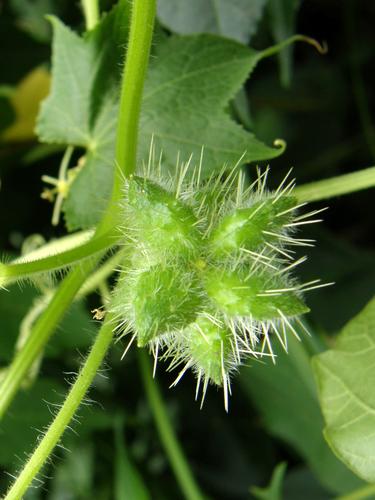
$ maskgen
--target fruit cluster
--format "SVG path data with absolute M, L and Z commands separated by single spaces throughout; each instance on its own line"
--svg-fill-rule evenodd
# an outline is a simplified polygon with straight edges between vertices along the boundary
M 200 168 L 191 171 L 190 165 L 183 165 L 175 178 L 164 179 L 160 174 L 147 172 L 143 177 L 134 176 L 125 181 L 123 207 L 123 232 L 129 243 L 130 252 L 124 265 L 117 285 L 112 308 L 119 319 L 121 331 L 136 340 L 139 347 L 149 346 L 156 358 L 171 359 L 170 368 L 182 367 L 173 385 L 178 382 L 188 368 L 192 369 L 197 377 L 197 396 L 203 383 L 203 400 L 209 381 L 223 387 L 225 404 L 227 409 L 231 373 L 237 369 L 245 357 L 269 355 L 273 357 L 272 338 L 276 336 L 286 349 L 288 330 L 297 335 L 292 322 L 308 310 L 301 297 L 303 291 L 311 288 L 314 282 L 300 286 L 291 275 L 291 270 L 305 259 L 294 259 L 293 246 L 311 245 L 310 240 L 297 239 L 294 235 L 296 226 L 312 222 L 308 219 L 311 214 L 297 215 L 298 203 L 292 192 L 295 182 L 286 178 L 275 192 L 266 191 L 267 169 L 251 186 L 245 187 L 244 174 L 238 169 L 214 175 L 204 182 L 200 182 Z

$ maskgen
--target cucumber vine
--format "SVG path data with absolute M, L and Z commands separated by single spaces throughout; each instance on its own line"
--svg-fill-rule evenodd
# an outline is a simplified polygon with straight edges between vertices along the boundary
M 0 263 L 0 287 L 5 289 L 15 281 L 38 280 L 39 275 L 61 273 L 65 274 L 45 303 L 1 381 L 0 416 L 4 414 L 25 379 L 44 349 L 66 311 L 76 298 L 100 287 L 105 296 L 103 322 L 88 356 L 58 413 L 6 495 L 6 500 L 20 499 L 37 476 L 74 416 L 115 338 L 124 337 L 128 341 L 123 355 L 134 342 L 140 349 L 146 346 L 155 358 L 154 377 L 157 359 L 169 362 L 168 369 L 179 369 L 174 386 L 190 368 L 196 376 L 196 398 L 201 394 L 202 404 L 209 383 L 223 387 L 225 409 L 228 410 L 232 376 L 247 358 L 276 357 L 272 346 L 275 339 L 287 350 L 289 334 L 299 337 L 295 325 L 305 328 L 300 316 L 309 310 L 303 299 L 304 292 L 325 286 L 319 279 L 301 284 L 293 275 L 294 269 L 305 261 L 305 257 L 296 257 L 295 249 L 312 245 L 312 240 L 298 237 L 298 227 L 320 221 L 316 217 L 322 210 L 305 210 L 306 202 L 328 198 L 375 185 L 374 168 L 296 188 L 290 171 L 276 190 L 268 190 L 269 167 L 258 171 L 252 183 L 248 181 L 242 165 L 250 160 L 246 151 L 236 165 L 224 156 L 211 174 L 207 175 L 204 146 L 201 156 L 178 160 L 175 169 L 154 160 L 159 152 L 152 139 L 148 164 L 143 165 L 139 158 L 139 129 L 146 119 L 141 114 L 145 83 L 153 37 L 156 0 L 133 0 L 128 39 L 120 87 L 110 104 L 118 115 L 112 162 L 112 190 L 105 209 L 96 227 L 60 239 L 13 261 Z M 159 394 L 153 385 L 147 360 L 143 351 L 140 356 L 143 377 L 164 443 L 184 495 L 191 499 L 203 498 L 170 425 Z M 86 163 L 73 177 L 67 176 L 67 169 L 75 144 L 68 141 L 58 180 L 44 175 L 43 180 L 55 186 L 43 196 L 56 199 L 52 224 L 58 223 L 61 208 L 71 187 L 87 167 Z M 99 19 L 98 3 L 94 0 L 83 0 L 82 5 L 88 33 L 82 44 L 95 35 Z M 311 39 L 297 35 L 282 43 L 251 56 L 246 76 L 258 61 L 279 51 L 290 43 L 303 40 L 323 49 Z M 282 152 L 259 144 L 252 136 L 233 128 L 231 132 L 252 141 L 255 160 L 276 156 Z M 108 293 L 106 280 L 115 270 L 119 270 L 114 288 Z M 97 153 L 95 140 L 86 144 L 88 155 Z M 233 95 L 236 87 L 229 83 Z M 244 49 L 237 47 L 239 57 Z M 222 108 L 225 99 L 219 97 Z

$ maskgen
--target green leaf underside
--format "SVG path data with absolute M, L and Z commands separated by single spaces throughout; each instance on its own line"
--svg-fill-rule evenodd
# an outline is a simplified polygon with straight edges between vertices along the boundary
M 323 420 L 316 395 L 313 375 L 310 364 L 310 359 L 306 344 L 308 339 L 304 338 L 301 343 L 292 335 L 288 335 L 288 353 L 277 343 L 273 343 L 277 361 L 274 366 L 270 360 L 266 364 L 253 362 L 250 368 L 242 370 L 240 381 L 246 394 L 251 396 L 252 401 L 262 417 L 265 426 L 270 433 L 294 448 L 307 462 L 314 474 L 329 491 L 340 494 L 353 490 L 363 484 L 355 475 L 336 458 L 322 436 Z M 303 332 L 295 325 L 298 332 L 303 336 Z
M 185 161 L 193 154 L 194 162 L 198 162 L 204 145 L 203 176 L 209 175 L 213 170 L 222 168 L 223 164 L 234 165 L 245 152 L 242 162 L 261 161 L 278 156 L 283 150 L 265 145 L 233 121 L 224 110 L 261 58 L 261 54 L 238 43 L 212 35 L 200 35 L 185 37 L 174 36 L 161 42 L 151 62 L 145 87 L 140 129 L 139 162 L 147 161 L 152 136 L 157 152 L 163 151 L 163 163 L 173 170 L 178 154 L 181 161 Z M 41 141 L 80 146 L 87 149 L 86 163 L 72 186 L 64 207 L 68 229 L 86 228 L 95 224 L 106 205 L 112 184 L 117 110 L 117 81 L 122 59 L 121 54 L 126 38 L 128 13 L 125 1 L 119 4 L 94 31 L 81 38 L 56 19 L 52 18 L 54 32 L 53 51 L 52 92 L 42 106 L 38 122 L 37 131 Z M 115 76 L 108 80 L 108 74 Z
M 158 17 L 161 23 L 173 31 L 180 34 L 211 33 L 222 35 L 240 42 L 247 43 L 254 32 L 261 17 L 266 0 L 237 0 L 233 1 L 223 0 L 210 1 L 194 0 L 184 1 L 186 0 L 159 0 L 158 5 Z
M 334 349 L 325 352 L 314 358 L 314 367 L 319 389 L 320 400 L 326 423 L 325 436 L 328 442 L 338 457 L 363 479 L 369 482 L 375 482 L 375 436 L 374 432 L 375 424 L 375 374 L 374 370 L 375 358 L 375 297 L 364 309 L 361 313 L 348 323 L 339 335 Z

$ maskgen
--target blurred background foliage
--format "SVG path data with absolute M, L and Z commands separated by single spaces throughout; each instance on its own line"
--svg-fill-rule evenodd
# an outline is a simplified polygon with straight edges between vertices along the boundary
M 309 252 L 311 258 L 301 271 L 305 280 L 320 276 L 325 282 L 336 281 L 336 286 L 307 296 L 312 311 L 306 319 L 313 336 L 302 343 L 291 342 L 289 357 L 280 351 L 277 366 L 252 362 L 235 381 L 229 416 L 223 412 L 221 391 L 210 389 L 203 410 L 193 401 L 194 387 L 193 377 L 185 377 L 176 390 L 168 390 L 170 376 L 159 369 L 157 378 L 174 426 L 196 477 L 207 496 L 218 500 L 256 498 L 270 500 L 328 499 L 354 488 L 361 483 L 330 451 L 322 436 L 323 423 L 308 357 L 324 349 L 327 341 L 372 298 L 375 278 L 375 226 L 373 192 L 367 191 L 330 201 L 323 224 L 313 230 L 319 245 Z M 292 165 L 299 184 L 365 168 L 375 163 L 374 92 L 374 38 L 375 3 L 362 0 L 243 0 L 222 2 L 215 18 L 206 0 L 182 1 L 159 0 L 159 23 L 167 33 L 215 32 L 261 49 L 294 33 L 302 33 L 328 43 L 329 53 L 323 57 L 301 43 L 278 57 L 262 61 L 250 81 L 232 103 L 231 112 L 239 122 L 269 144 L 278 136 L 288 142 L 285 154 L 272 161 L 271 181 L 277 184 Z M 46 488 L 31 490 L 25 498 L 38 500 L 109 499 L 175 499 L 181 496 L 157 433 L 143 388 L 135 353 L 130 351 L 124 363 L 120 361 L 122 346 L 115 345 L 74 425 L 45 471 Z M 65 233 L 64 224 L 51 228 L 51 205 L 41 198 L 43 174 L 56 175 L 61 155 L 59 148 L 37 144 L 32 130 L 40 100 L 48 93 L 51 31 L 44 14 L 55 14 L 79 32 L 84 29 L 79 3 L 65 0 L 10 0 L 0 3 L 0 190 L 1 250 L 6 255 L 19 254 L 24 238 L 36 232 L 48 239 Z M 94 295 L 85 302 L 76 303 L 66 317 L 45 354 L 37 381 L 29 380 L 0 425 L 0 487 L 2 492 L 33 446 L 40 431 L 48 424 L 97 329 L 89 311 L 101 303 Z M 32 286 L 14 287 L 7 293 L 1 293 L 0 369 L 4 369 L 12 356 L 20 326 L 40 298 Z M 110 9 L 111 1 L 103 1 L 102 9 Z

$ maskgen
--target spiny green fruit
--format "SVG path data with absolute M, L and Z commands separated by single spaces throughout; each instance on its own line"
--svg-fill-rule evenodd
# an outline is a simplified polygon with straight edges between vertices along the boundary
M 223 387 L 226 409 L 230 390 L 230 375 L 238 368 L 245 358 L 269 355 L 274 359 L 272 341 L 275 336 L 286 348 L 288 330 L 297 336 L 293 323 L 308 310 L 302 299 L 302 291 L 321 286 L 313 282 L 301 286 L 291 275 L 293 269 L 305 259 L 295 260 L 289 246 L 310 244 L 310 240 L 294 238 L 294 227 L 313 221 L 308 220 L 309 214 L 296 216 L 297 200 L 292 194 L 294 183 L 286 178 L 275 192 L 266 191 L 265 184 L 268 171 L 259 175 L 257 181 L 245 189 L 243 176 L 237 168 L 229 172 L 223 171 L 204 182 L 200 182 L 200 169 L 194 169 L 186 180 L 189 165 L 183 165 L 175 178 L 164 178 L 161 174 L 149 171 L 142 177 L 133 177 L 125 180 L 122 208 L 124 237 L 129 241 L 129 255 L 120 275 L 114 296 L 112 308 L 119 319 L 119 327 L 124 334 L 132 334 L 131 341 L 136 340 L 139 347 L 148 345 L 155 357 L 170 360 L 170 369 L 183 366 L 173 385 L 177 383 L 189 368 L 197 375 L 197 395 L 203 383 L 203 400 L 209 382 Z
M 215 228 L 212 233 L 209 242 L 215 254 L 221 255 L 226 252 L 237 251 L 240 249 L 255 250 L 261 246 L 273 242 L 279 238 L 280 232 L 288 223 L 292 223 L 293 217 L 293 211 L 297 203 L 295 198 L 290 196 L 281 196 L 258 201 L 248 208 L 239 208 L 225 216 Z

